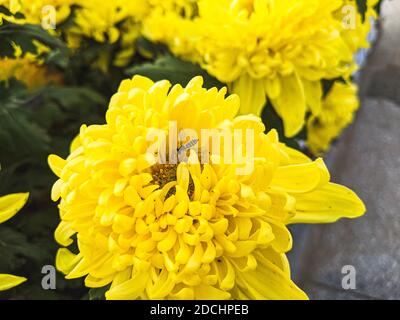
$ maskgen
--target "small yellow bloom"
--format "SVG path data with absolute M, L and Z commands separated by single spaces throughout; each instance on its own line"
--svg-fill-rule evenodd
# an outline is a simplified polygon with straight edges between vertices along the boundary
M 285 253 L 291 249 L 292 239 L 286 224 L 301 222 L 332 222 L 342 217 L 354 218 L 363 214 L 365 210 L 363 203 L 350 189 L 330 182 L 329 172 L 321 159 L 312 161 L 301 153 L 281 144 L 275 131 L 266 134 L 261 119 L 255 116 L 235 116 L 240 107 L 237 95 L 226 96 L 226 88 L 205 90 L 201 76 L 193 78 L 185 88 L 179 85 L 171 86 L 168 81 L 154 82 L 144 77 L 136 76 L 122 82 L 117 93 L 112 97 L 106 115 L 106 123 L 102 125 L 83 125 L 66 160 L 53 154 L 48 159 L 49 165 L 58 178 L 52 189 L 51 197 L 55 201 L 61 200 L 59 204 L 61 222 L 55 232 L 56 241 L 66 248 L 76 241 L 80 251 L 74 253 L 64 247 L 59 250 L 56 260 L 57 268 L 66 274 L 67 279 L 85 277 L 85 285 L 92 288 L 110 285 L 106 299 L 306 299 L 307 295 L 291 281 L 289 265 Z M 239 174 L 237 170 L 243 164 L 235 159 L 228 161 L 229 144 L 207 150 L 185 149 L 194 144 L 181 135 L 177 143 L 170 122 L 175 124 L 176 132 L 189 132 L 199 134 L 198 146 L 202 146 L 209 140 L 199 133 L 207 128 L 217 134 L 230 133 L 237 137 L 248 130 L 254 133 L 254 155 L 250 160 L 254 165 L 251 171 Z M 164 145 L 168 147 L 168 160 L 175 151 L 185 153 L 187 160 L 163 163 L 156 161 Z M 235 155 L 246 153 L 252 148 L 246 143 L 237 144 L 241 149 Z M 154 141 L 154 132 L 162 133 Z
M 10 219 L 24 206 L 28 199 L 29 193 L 19 193 L 17 194 L 11 194 L 6 196 L 0 197 L 0 224 Z M 0 274 L 0 291 L 7 290 L 19 285 L 27 280 L 26 278 L 7 274 Z
M 336 82 L 323 101 L 321 111 L 318 115 L 309 117 L 307 124 L 307 145 L 313 154 L 318 155 L 328 150 L 332 140 L 339 136 L 343 129 L 347 127 L 353 121 L 354 113 L 358 110 L 360 103 L 357 94 L 357 86 L 352 83 L 346 83 Z

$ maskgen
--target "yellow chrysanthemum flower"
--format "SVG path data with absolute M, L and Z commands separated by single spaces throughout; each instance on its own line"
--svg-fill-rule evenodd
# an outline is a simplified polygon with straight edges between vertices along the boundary
M 105 42 L 114 43 L 120 38 L 120 31 L 117 26 L 130 17 L 143 16 L 146 6 L 140 5 L 140 1 L 135 1 L 119 0 L 110 2 L 106 2 L 99 0 L 87 0 L 85 1 L 79 1 L 80 8 L 77 12 L 75 17 L 74 24 L 69 31 L 74 35 L 79 35 L 79 37 L 86 37 L 91 38 L 99 42 Z
M 205 90 L 201 76 L 193 78 L 185 88 L 178 85 L 172 87 L 168 81 L 154 82 L 147 78 L 137 76 L 122 82 L 117 93 L 111 98 L 105 125 L 83 125 L 71 148 L 71 152 L 65 160 L 55 155 L 48 156 L 49 165 L 59 178 L 53 187 L 51 196 L 54 201 L 61 199 L 59 206 L 61 221 L 55 232 L 55 239 L 64 247 L 71 245 L 75 234 L 79 251 L 76 255 L 66 248 L 60 248 L 56 260 L 57 268 L 65 273 L 67 279 L 85 277 L 85 285 L 92 288 L 110 285 L 106 299 L 304 299 L 308 297 L 291 281 L 289 265 L 285 253 L 291 249 L 292 239 L 286 225 L 290 223 L 332 222 L 342 217 L 354 218 L 364 214 L 365 207 L 358 197 L 346 187 L 331 183 L 328 171 L 321 158 L 314 161 L 279 142 L 276 130 L 266 134 L 261 119 L 255 116 L 236 116 L 239 106 L 239 99 L 235 94 L 225 98 L 227 88 Z M 203 134 L 209 129 L 214 135 L 225 134 L 224 143 L 210 149 L 206 147 L 210 137 Z M 234 157 L 229 160 L 229 144 L 234 143 Z M 202 136 L 196 141 L 187 138 L 194 135 Z M 249 164 L 253 163 L 251 170 L 240 171 Z M 246 143 L 239 143 L 243 137 L 246 131 Z M 168 164 L 159 160 L 168 156 Z M 252 139 L 248 139 L 247 132 L 253 132 Z M 176 152 L 180 155 L 178 161 L 173 157 Z M 251 156 L 242 158 L 243 153 Z
M 291 137 L 298 133 L 304 125 L 307 111 L 315 115 L 320 112 L 322 95 L 321 80 L 339 77 L 349 78 L 356 68 L 353 56 L 360 46 L 367 45 L 366 38 L 370 25 L 368 17 L 363 24 L 354 1 L 342 0 L 329 1 L 301 0 L 274 1 L 270 0 L 199 0 L 198 5 L 198 16 L 187 18 L 172 11 L 161 15 L 156 10 L 144 22 L 144 33 L 152 40 L 166 43 L 176 55 L 198 63 L 212 75 L 221 81 L 228 84 L 232 92 L 241 96 L 241 114 L 251 113 L 260 114 L 268 98 L 284 123 L 285 135 Z M 354 30 L 348 30 L 342 8 L 352 2 L 354 3 L 353 18 L 355 17 Z M 377 1 L 371 1 L 368 14 L 373 13 L 372 5 Z
M 179 12 L 182 10 L 189 10 L 189 0 L 170 0 L 166 1 L 156 0 L 120 0 L 109 2 L 105 2 L 102 0 L 75 0 L 80 7 L 77 11 L 73 26 L 67 32 L 67 37 L 72 47 L 78 47 L 81 39 L 85 37 L 93 39 L 99 42 L 114 43 L 120 39 L 121 48 L 115 58 L 114 65 L 121 67 L 126 65 L 135 52 L 135 43 L 138 37 L 141 35 L 142 21 L 155 10 L 162 12 Z
M 29 195 L 28 193 L 20 193 L 16 194 L 12 194 L 5 196 L 0 197 L 0 224 L 10 219 L 24 206 L 28 199 Z M 26 278 L 12 275 L 8 274 L 0 274 L 0 291 L 7 290 L 19 285 L 27 280 Z
M 360 104 L 357 93 L 357 85 L 350 83 L 346 83 L 336 82 L 322 103 L 322 109 L 319 115 L 309 117 L 307 124 L 307 145 L 311 152 L 316 155 L 328 150 L 332 140 L 339 136 L 343 129 L 347 127 L 353 120 L 355 112 L 358 110 Z

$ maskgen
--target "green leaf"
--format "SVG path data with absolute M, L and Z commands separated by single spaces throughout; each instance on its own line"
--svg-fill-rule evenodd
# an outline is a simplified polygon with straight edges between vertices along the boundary
M 194 76 L 202 76 L 204 80 L 204 86 L 208 88 L 214 87 L 221 88 L 225 85 L 220 82 L 209 74 L 199 66 L 190 62 L 184 61 L 169 55 L 165 55 L 155 60 L 154 62 L 132 67 L 126 70 L 126 73 L 131 76 L 136 74 L 149 77 L 154 81 L 157 81 L 165 79 L 169 80 L 173 84 L 180 84 L 184 87 Z
M 28 52 L 36 54 L 37 53 L 37 49 L 34 43 L 35 40 L 51 48 L 66 52 L 68 50 L 65 44 L 59 39 L 53 36 L 38 25 L 28 24 L 18 24 L 12 23 L 4 19 L 1 26 L 0 24 L 0 43 L 2 44 L 0 48 L 0 57 L 14 57 L 14 50 L 10 53 L 10 48 L 12 43 L 19 45 L 24 53 Z
M 168 53 L 168 49 L 167 46 L 163 45 L 164 44 L 155 43 L 143 37 L 139 37 L 136 41 L 136 43 L 135 44 L 139 52 L 146 52 L 155 57 L 160 56 L 166 55 Z
M 362 17 L 362 21 L 364 22 L 365 21 L 365 17 L 368 6 L 367 8 L 367 0 L 356 0 L 358 10 Z
M 13 15 L 9 9 L 3 5 L 0 5 L 0 14 L 3 14 L 7 16 L 11 16 Z
M 14 265 L 21 257 L 30 258 L 35 260 L 44 262 L 48 260 L 52 259 L 41 246 L 36 243 L 29 241 L 25 234 L 19 231 L 13 229 L 6 226 L 2 226 L 0 230 L 0 250 L 2 253 L 2 260 L 0 264 L 3 272 L 13 269 L 17 266 Z M 9 259 L 5 260 L 6 255 Z M 3 269 L 6 268 L 7 270 Z
M 45 57 L 45 62 L 46 64 L 50 64 L 58 67 L 62 69 L 66 69 L 68 66 L 69 61 L 69 57 L 67 51 L 65 50 L 61 50 L 57 48 L 48 53 Z
M 88 105 L 98 104 L 99 105 L 105 105 L 106 101 L 104 97 L 100 94 L 88 88 L 82 87 L 82 88 L 70 86 L 71 87 L 55 86 L 47 86 L 39 89 L 36 93 L 39 95 L 44 96 L 48 99 L 52 99 L 56 101 L 66 108 L 85 107 L 85 103 Z
M 110 287 L 110 285 L 107 286 L 99 288 L 93 288 L 89 290 L 89 299 L 92 300 L 105 300 L 105 295 L 106 291 L 108 291 Z
M 18 155 L 25 156 L 27 159 L 49 151 L 48 145 L 50 138 L 42 128 L 32 121 L 32 109 L 29 109 L 29 103 L 26 108 L 20 107 L 23 105 L 22 94 L 23 90 L 17 82 L 11 82 L 11 87 L 8 88 L 4 82 L 0 82 L 0 92 L 4 92 L 0 97 L 0 161 L 4 163 L 11 163 L 13 159 Z M 12 95 L 7 96 L 10 92 Z

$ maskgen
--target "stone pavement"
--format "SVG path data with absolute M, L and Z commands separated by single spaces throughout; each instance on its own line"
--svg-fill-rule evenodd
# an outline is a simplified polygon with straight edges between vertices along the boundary
M 377 42 L 369 57 L 361 78 L 362 107 L 355 122 L 345 133 L 327 156 L 326 160 L 334 181 L 348 186 L 357 192 L 364 201 L 368 211 L 364 217 L 354 220 L 342 220 L 334 224 L 305 226 L 297 226 L 293 228 L 295 246 L 289 257 L 292 264 L 294 280 L 308 293 L 311 299 L 400 299 L 400 109 L 400 18 L 400 1 L 386 0 L 383 5 L 381 31 Z M 356 289 L 347 290 L 342 289 L 342 268 L 347 265 L 354 266 L 356 273 Z

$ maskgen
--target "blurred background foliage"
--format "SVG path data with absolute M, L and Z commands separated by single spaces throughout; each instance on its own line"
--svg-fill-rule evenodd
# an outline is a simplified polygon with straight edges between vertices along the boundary
M 109 99 L 117 89 L 120 81 L 135 74 L 144 75 L 154 80 L 169 79 L 171 83 L 185 85 L 193 76 L 202 75 L 208 88 L 215 86 L 221 88 L 223 84 L 209 75 L 197 65 L 174 58 L 165 46 L 152 43 L 144 38 L 136 39 L 136 50 L 126 67 L 117 67 L 112 62 L 119 46 L 118 41 L 113 43 L 101 43 L 89 38 L 85 39 L 79 48 L 74 50 L 69 49 L 64 38 L 46 31 L 38 25 L 28 24 L 17 24 L 4 20 L 0 26 L 0 59 L 15 59 L 17 45 L 21 50 L 20 57 L 32 55 L 41 60 L 41 68 L 45 69 L 44 77 L 57 80 L 43 83 L 35 83 L 38 78 L 33 78 L 33 83 L 27 84 L 15 78 L 2 79 L 1 74 L 4 70 L 0 69 L 0 195 L 16 192 L 30 192 L 30 199 L 24 209 L 13 219 L 0 227 L 0 269 L 2 273 L 10 273 L 27 277 L 29 281 L 18 287 L 0 294 L 0 299 L 102 299 L 105 289 L 90 289 L 84 288 L 82 279 L 65 281 L 62 274 L 57 273 L 57 290 L 43 290 L 41 285 L 42 275 L 41 270 L 44 265 L 54 265 L 58 246 L 54 240 L 53 233 L 59 221 L 57 205 L 50 200 L 50 189 L 56 179 L 47 166 L 47 157 L 51 152 L 66 157 L 68 153 L 70 143 L 77 134 L 82 124 L 104 123 L 104 116 Z M 273 108 L 265 108 L 262 116 L 268 130 L 275 127 L 284 138 L 282 123 Z M 304 149 L 303 142 L 307 134 L 305 129 L 295 137 L 284 141 L 291 146 Z M 0 5 L 0 14 L 12 16 L 12 12 Z M 324 83 L 325 93 L 328 93 L 335 79 Z M 66 28 L 75 15 L 71 14 L 70 18 L 57 27 Z M 365 10 L 365 1 L 359 0 L 359 9 Z M 50 49 L 42 51 L 38 49 L 41 45 Z M 104 52 L 109 53 L 104 62 Z M 18 13 L 13 16 L 18 18 Z

